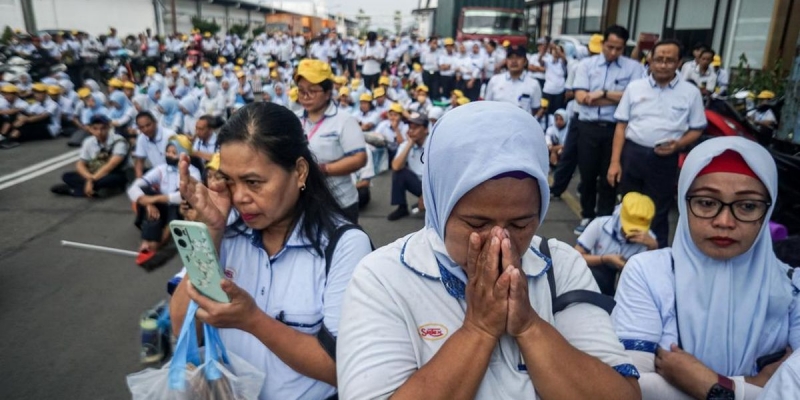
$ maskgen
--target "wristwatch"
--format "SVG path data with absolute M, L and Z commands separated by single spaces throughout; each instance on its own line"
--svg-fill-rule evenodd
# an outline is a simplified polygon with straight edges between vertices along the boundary
M 718 374 L 718 382 L 712 386 L 708 393 L 706 397 L 707 400 L 734 400 L 735 398 L 734 384 L 732 380 L 725 376 Z
M 607 90 L 603 90 L 603 94 L 602 98 L 607 98 L 607 94 L 608 92 Z

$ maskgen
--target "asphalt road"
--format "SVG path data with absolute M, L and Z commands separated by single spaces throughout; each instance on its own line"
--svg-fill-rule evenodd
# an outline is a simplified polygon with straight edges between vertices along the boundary
M 0 301 L 0 399 L 122 399 L 130 397 L 125 380 L 126 375 L 144 369 L 139 362 L 139 336 L 138 319 L 143 312 L 167 297 L 166 282 L 181 268 L 177 257 L 158 270 L 147 272 L 137 267 L 131 257 L 60 247 L 60 241 L 67 240 L 136 251 L 139 243 L 139 234 L 134 225 L 130 203 L 124 195 L 104 200 L 92 200 L 58 197 L 49 193 L 49 186 L 59 182 L 62 173 L 71 169 L 77 153 L 66 147 L 64 138 L 52 141 L 28 143 L 11 150 L 0 151 Z M 371 204 L 362 212 L 361 223 L 378 247 L 424 226 L 424 217 L 419 215 L 388 223 L 390 175 L 384 174 L 375 179 Z M 575 199 L 567 196 L 566 201 L 553 201 L 540 234 L 574 243 L 572 231 L 579 218 L 569 206 Z M 62 159 L 63 167 L 45 161 L 69 153 Z M 34 179 L 17 182 L 39 173 Z

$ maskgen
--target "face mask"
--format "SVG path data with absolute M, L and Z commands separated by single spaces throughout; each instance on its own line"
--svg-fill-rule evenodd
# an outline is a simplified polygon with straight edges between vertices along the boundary
M 427 96 L 425 95 L 421 95 L 417 97 L 417 101 L 420 103 L 425 103 L 427 99 Z
M 173 167 L 177 167 L 179 162 L 179 159 L 175 157 L 166 157 L 166 164 Z

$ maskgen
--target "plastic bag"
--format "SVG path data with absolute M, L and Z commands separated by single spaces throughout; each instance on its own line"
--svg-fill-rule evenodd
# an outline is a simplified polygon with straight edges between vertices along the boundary
M 217 329 L 206 324 L 203 325 L 206 346 L 202 352 L 198 349 L 195 325 L 195 314 L 198 308 L 197 304 L 192 301 L 189 306 L 174 353 L 173 360 L 159 369 L 150 368 L 127 376 L 127 383 L 134 400 L 154 399 L 177 400 L 189 399 L 210 400 L 250 400 L 258 397 L 265 380 L 265 373 L 258 370 L 246 361 L 232 353 L 227 352 L 219 337 Z

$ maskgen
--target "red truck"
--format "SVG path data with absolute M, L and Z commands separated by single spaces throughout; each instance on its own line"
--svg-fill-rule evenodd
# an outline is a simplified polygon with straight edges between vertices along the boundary
M 524 22 L 524 10 L 520 9 L 499 8 L 493 7 L 462 7 L 460 13 L 456 33 L 456 40 L 482 40 L 486 38 L 493 40 L 500 45 L 507 40 L 513 45 L 527 45 L 527 39 Z

